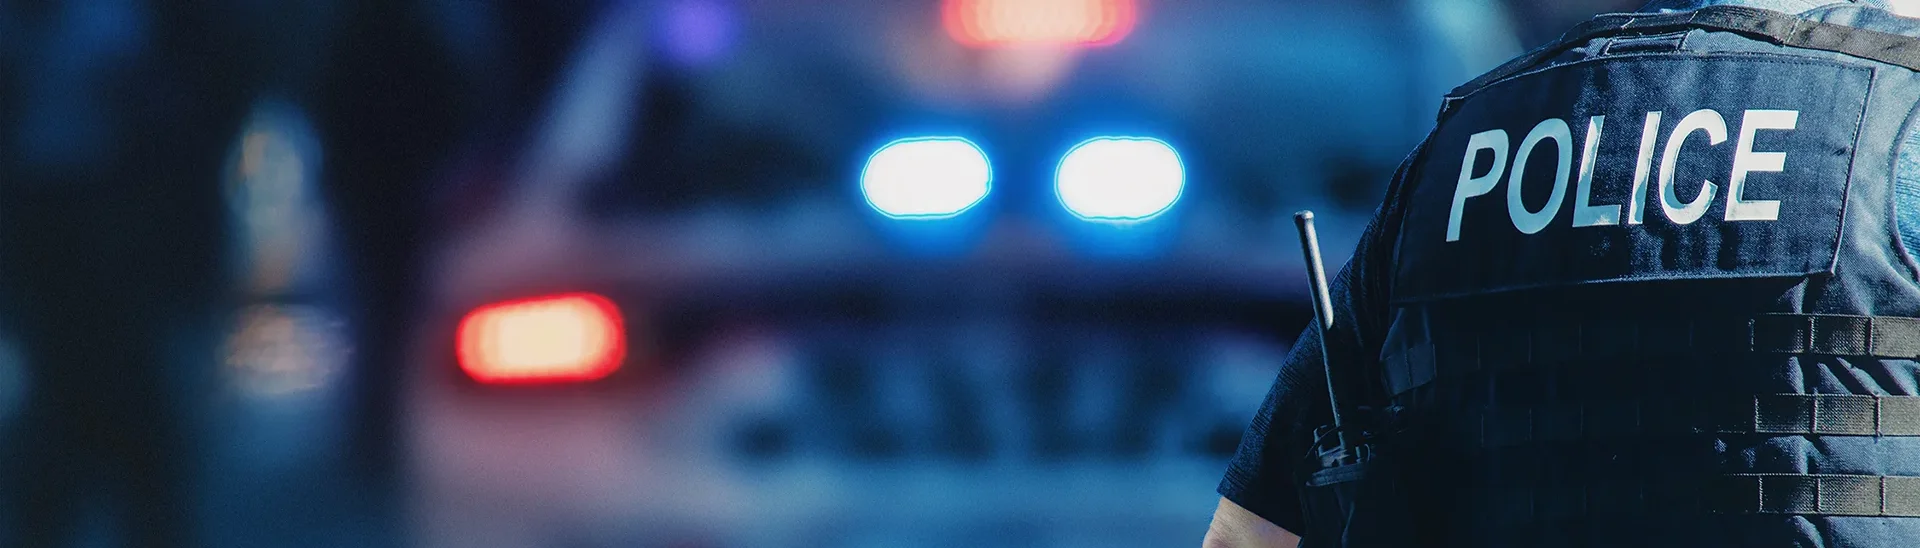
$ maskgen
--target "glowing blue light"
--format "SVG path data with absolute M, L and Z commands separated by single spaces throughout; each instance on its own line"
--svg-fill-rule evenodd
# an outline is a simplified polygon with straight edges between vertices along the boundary
M 957 216 L 982 201 L 991 190 L 991 168 L 985 153 L 974 143 L 959 137 L 924 137 L 898 140 L 885 145 L 869 158 L 861 176 L 861 189 L 869 205 L 881 213 L 894 218 L 936 219 Z
M 1056 173 L 1055 190 L 1062 205 L 1077 218 L 1093 221 L 1127 222 L 1147 220 L 1164 213 L 1178 201 L 1184 189 L 1185 171 L 1179 156 L 1169 144 L 1158 139 L 1135 137 L 1096 137 L 1076 145 L 1063 158 Z
M 663 20 L 666 51 L 670 59 L 688 66 L 704 66 L 725 57 L 735 44 L 738 22 L 733 9 L 726 3 L 713 0 L 678 0 L 668 5 Z

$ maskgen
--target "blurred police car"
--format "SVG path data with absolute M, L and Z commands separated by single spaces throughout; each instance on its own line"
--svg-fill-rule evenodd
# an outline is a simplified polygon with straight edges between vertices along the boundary
M 1457 18 L 1483 2 L 1337 2 L 1057 0 L 843 1 L 668 0 L 612 2 L 587 17 L 545 102 L 500 154 L 481 155 L 454 168 L 429 279 L 433 292 L 407 396 L 422 541 L 431 546 L 1106 546 L 1190 543 L 1204 530 L 1214 483 L 1307 306 L 1286 213 L 1306 206 L 1321 210 L 1329 249 L 1349 249 L 1391 171 L 1431 122 L 1432 100 L 1450 83 L 1513 53 L 1499 18 Z

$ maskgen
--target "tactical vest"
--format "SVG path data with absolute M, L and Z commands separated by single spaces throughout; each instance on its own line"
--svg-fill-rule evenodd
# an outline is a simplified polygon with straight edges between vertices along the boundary
M 1712 7 L 1686 13 L 1604 15 L 1448 94 L 1434 133 L 1399 175 L 1400 220 L 1390 292 L 1391 324 L 1380 355 L 1384 385 L 1404 429 L 1394 444 L 1423 544 L 1453 546 L 1920 546 L 1920 269 L 1900 241 L 1894 218 L 1896 158 L 1920 97 L 1920 22 L 1847 5 L 1794 16 L 1743 7 Z

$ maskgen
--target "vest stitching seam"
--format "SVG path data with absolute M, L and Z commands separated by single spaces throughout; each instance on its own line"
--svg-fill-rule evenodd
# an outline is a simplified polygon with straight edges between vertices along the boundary
M 1756 332 L 1757 328 L 1757 318 L 1750 317 L 1746 319 L 1747 329 L 1747 340 L 1746 344 L 1750 351 L 1758 349 Z
M 1822 504 L 1823 500 L 1823 492 L 1828 486 L 1825 482 L 1826 478 L 1816 476 L 1813 478 L 1812 508 L 1815 513 L 1821 513 L 1824 509 Z
M 1886 476 L 1879 477 L 1880 498 L 1879 503 L 1879 514 L 1882 516 L 1890 516 L 1888 509 L 1887 502 L 1888 480 Z
M 1878 326 L 1879 322 L 1872 315 L 1865 318 L 1867 324 L 1864 333 L 1863 347 L 1861 351 L 1870 355 L 1874 354 L 1875 346 L 1876 332 L 1879 328 Z
M 1816 396 L 1810 399 L 1808 406 L 1808 423 L 1806 426 L 1807 431 L 1812 432 L 1817 435 L 1820 434 L 1820 422 L 1818 418 L 1822 400 Z M 1818 506 L 1818 489 L 1816 489 L 1816 509 Z
M 1874 403 L 1874 431 L 1876 437 L 1884 435 L 1883 417 L 1884 411 L 1884 399 L 1875 396 Z
M 1816 349 L 1816 330 L 1819 324 L 1816 317 L 1810 316 L 1805 319 L 1802 352 L 1815 353 Z

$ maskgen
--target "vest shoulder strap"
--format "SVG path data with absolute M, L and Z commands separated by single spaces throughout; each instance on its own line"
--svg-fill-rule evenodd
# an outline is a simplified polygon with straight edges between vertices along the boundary
M 1519 57 L 1455 89 L 1449 99 L 1461 97 L 1482 87 L 1525 71 L 1574 46 L 1599 37 L 1626 34 L 1654 34 L 1692 29 L 1700 29 L 1737 33 L 1782 46 L 1838 53 L 1920 71 L 1920 38 L 1810 20 L 1777 12 L 1742 6 L 1706 6 L 1693 11 L 1658 14 L 1606 14 L 1580 24 L 1556 40 Z

